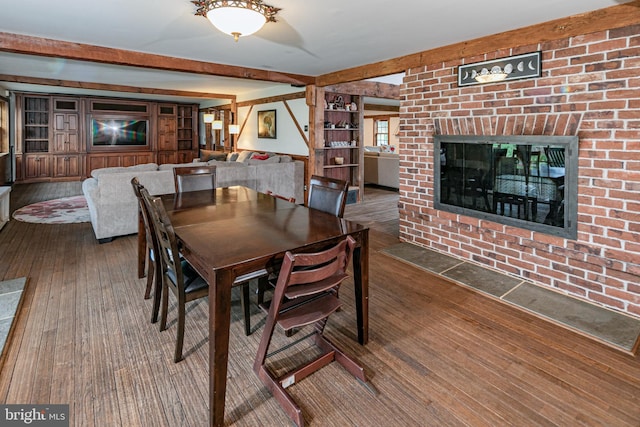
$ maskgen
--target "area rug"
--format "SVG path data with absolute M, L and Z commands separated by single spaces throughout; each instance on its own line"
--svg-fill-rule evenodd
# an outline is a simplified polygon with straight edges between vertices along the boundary
M 13 218 L 19 221 L 31 223 L 50 224 L 58 224 L 81 223 L 90 221 L 90 216 L 85 197 L 80 195 L 45 201 L 28 205 L 14 211 Z

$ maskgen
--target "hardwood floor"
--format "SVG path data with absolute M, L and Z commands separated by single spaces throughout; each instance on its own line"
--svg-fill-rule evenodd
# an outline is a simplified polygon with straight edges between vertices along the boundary
M 388 234 L 398 193 L 379 193 L 377 188 L 359 205 L 347 205 L 346 217 L 371 224 L 370 283 L 370 343 L 364 347 L 355 343 L 352 282 L 346 282 L 340 294 L 345 307 L 330 318 L 326 334 L 362 363 L 377 394 L 371 393 L 334 363 L 289 388 L 302 407 L 309 426 L 640 426 L 640 362 L 634 358 L 381 254 L 380 249 L 397 242 L 397 235 Z M 0 403 L 69 403 L 72 426 L 204 426 L 208 419 L 208 393 L 207 300 L 201 300 L 188 305 L 184 361 L 174 365 L 172 359 L 175 334 L 175 301 L 171 301 L 169 330 L 162 332 L 150 322 L 151 300 L 143 300 L 145 280 L 136 278 L 136 238 L 130 235 L 100 246 L 94 238 L 90 224 L 49 225 L 27 224 L 11 220 L 0 232 L 0 280 L 28 276 L 25 302 L 0 377 Z M 254 306 L 252 313 L 253 334 L 245 338 L 238 292 L 232 310 L 229 374 L 225 423 L 237 426 L 288 426 L 292 424 L 251 370 L 261 331 L 264 315 Z M 79 183 L 15 185 L 12 195 L 12 210 L 35 201 L 80 194 Z M 303 343 L 273 357 L 271 364 L 279 372 L 305 356 Z M 289 342 L 283 333 L 275 333 L 274 343 Z

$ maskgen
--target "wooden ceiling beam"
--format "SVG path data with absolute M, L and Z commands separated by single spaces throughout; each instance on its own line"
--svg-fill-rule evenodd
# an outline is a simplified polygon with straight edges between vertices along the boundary
M 360 81 L 356 82 L 351 82 L 329 86 L 324 89 L 329 92 L 341 93 L 345 93 L 363 96 L 392 99 L 400 99 L 400 89 L 399 85 L 369 81 Z
M 640 24 L 640 0 L 636 0 L 631 2 L 577 15 L 558 19 L 518 29 L 437 48 L 388 60 L 356 67 L 318 76 L 316 80 L 316 85 L 322 87 L 404 72 L 410 68 L 451 61 L 506 49 L 528 46 L 559 39 Z
M 117 65 L 147 68 L 162 70 L 247 79 L 299 85 L 314 84 L 315 77 L 302 75 L 213 63 L 139 52 L 50 39 L 10 33 L 0 32 L 0 51 L 31 55 L 52 57 Z
M 109 91 L 157 95 L 195 98 L 214 99 L 235 99 L 236 95 L 216 93 L 208 93 L 191 91 L 175 90 L 152 88 L 145 88 L 133 86 L 98 83 L 65 80 L 8 75 L 0 74 L 0 81 L 16 83 L 51 86 L 72 88 L 79 89 Z

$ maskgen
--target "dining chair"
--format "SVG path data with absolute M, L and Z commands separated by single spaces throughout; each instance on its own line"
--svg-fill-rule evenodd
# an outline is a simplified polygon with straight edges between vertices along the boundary
M 286 251 L 277 280 L 274 296 L 270 305 L 261 339 L 253 366 L 254 371 L 262 382 L 273 395 L 284 410 L 297 426 L 302 426 L 304 422 L 302 412 L 286 389 L 321 368 L 336 360 L 350 373 L 365 384 L 367 380 L 363 368 L 328 339 L 323 333 L 329 316 L 339 308 L 341 303 L 337 295 L 337 289 L 348 276 L 347 272 L 356 242 L 349 236 L 338 244 L 320 252 L 294 254 Z M 320 355 L 286 373 L 275 375 L 266 364 L 267 358 L 271 355 L 298 343 L 307 338 L 313 338 L 313 342 L 321 351 Z M 279 326 L 285 330 L 304 327 L 313 324 L 313 332 L 279 350 L 268 353 L 275 327 Z
M 216 187 L 216 166 L 182 166 L 173 168 L 174 176 L 175 189 L 177 193 L 202 190 L 213 189 Z
M 145 300 L 150 298 L 152 287 L 154 297 L 153 301 L 152 318 L 152 323 L 157 322 L 160 300 L 162 275 L 160 262 L 157 258 L 158 250 L 158 246 L 154 226 L 142 195 L 142 190 L 147 190 L 139 181 L 137 177 L 133 177 L 131 181 L 134 193 L 138 201 L 139 207 L 139 213 L 143 220 L 141 225 L 145 230 L 146 245 L 145 249 L 146 259 L 146 272 L 147 282 L 144 296 Z
M 178 312 L 177 321 L 177 334 L 174 360 L 177 364 L 182 358 L 182 351 L 183 347 L 185 323 L 186 303 L 208 296 L 208 285 L 198 272 L 185 260 L 180 255 L 175 232 L 161 198 L 150 196 L 146 189 L 142 188 L 140 192 L 150 214 L 154 227 L 159 253 L 157 262 L 161 262 L 161 272 L 162 286 L 161 295 L 162 299 L 160 319 L 160 331 L 165 330 L 168 313 L 168 295 L 170 289 L 177 299 Z M 249 281 L 267 274 L 266 270 L 259 270 L 237 277 L 234 283 L 242 286 L 242 302 L 245 324 L 245 334 L 250 335 L 249 290 Z
M 334 215 L 341 218 L 343 217 L 348 191 L 348 182 L 343 180 L 316 175 L 312 175 L 310 179 L 309 191 L 307 207 L 323 211 Z
M 348 190 L 348 182 L 334 178 L 327 177 L 316 175 L 311 175 L 310 182 L 308 200 L 308 207 L 332 214 L 337 217 L 342 218 L 345 208 Z M 258 305 L 265 312 L 264 296 L 269 287 L 273 288 L 273 280 L 264 280 L 258 281 L 257 298 Z M 272 279 L 280 268 L 280 264 L 277 259 L 270 267 L 271 274 L 269 279 Z M 294 333 L 292 330 L 288 330 L 286 335 L 290 336 Z

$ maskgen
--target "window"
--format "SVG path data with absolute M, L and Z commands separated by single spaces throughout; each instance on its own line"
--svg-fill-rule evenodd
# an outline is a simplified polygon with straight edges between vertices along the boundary
M 374 120 L 374 139 L 377 146 L 385 145 L 389 145 L 389 121 L 388 117 L 383 119 L 378 119 Z
M 9 123 L 8 116 L 8 112 L 9 106 L 7 101 L 3 99 L 0 99 L 0 153 L 5 153 L 9 152 L 9 129 L 8 127 Z

